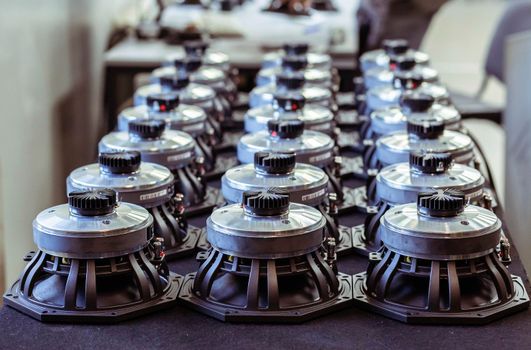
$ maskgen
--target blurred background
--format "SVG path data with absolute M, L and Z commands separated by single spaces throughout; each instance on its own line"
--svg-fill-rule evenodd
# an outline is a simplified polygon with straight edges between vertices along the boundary
M 406 38 L 412 47 L 429 53 L 432 64 L 451 91 L 456 105 L 476 117 L 465 121 L 485 150 L 502 201 L 506 208 L 508 224 L 526 267 L 531 268 L 531 241 L 528 228 L 530 224 L 531 116 L 528 111 L 531 106 L 531 5 L 528 1 L 475 0 L 335 0 L 336 12 L 320 12 L 302 19 L 260 17 L 256 6 L 264 6 L 264 1 L 249 1 L 248 7 L 229 12 L 216 8 L 198 13 L 181 11 L 175 1 L 121 0 L 39 0 L 2 1 L 0 9 L 0 104 L 1 108 L 0 167 L 0 290 L 4 290 L 6 281 L 14 281 L 24 265 L 22 256 L 34 247 L 31 234 L 33 217 L 45 208 L 65 201 L 65 178 L 74 168 L 95 160 L 97 142 L 112 126 L 117 112 L 138 83 L 138 73 L 151 71 L 172 48 L 171 43 L 175 31 L 206 30 L 225 44 L 222 49 L 238 61 L 243 89 L 259 67 L 259 59 L 267 49 L 304 34 L 313 45 L 330 51 L 343 79 L 343 89 L 348 90 L 357 68 L 355 57 L 365 51 L 378 47 L 384 38 Z M 295 10 L 310 1 L 280 1 Z M 165 28 L 168 40 L 157 39 L 161 27 Z

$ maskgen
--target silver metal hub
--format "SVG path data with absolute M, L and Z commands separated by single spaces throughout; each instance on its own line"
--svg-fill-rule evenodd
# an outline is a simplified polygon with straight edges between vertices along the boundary
M 438 218 L 419 214 L 415 202 L 397 206 L 388 211 L 381 220 L 382 224 L 380 228 L 382 241 L 386 247 L 393 251 L 406 256 L 423 259 L 436 260 L 457 260 L 470 259 L 489 254 L 494 250 L 500 241 L 501 233 L 501 222 L 494 213 L 486 209 L 472 205 L 467 206 L 462 213 L 455 216 Z
M 207 221 L 207 231 L 208 239 L 214 248 L 223 253 L 244 258 L 271 259 L 294 257 L 315 251 L 320 247 L 325 237 L 325 220 L 318 210 L 308 206 L 295 203 L 291 203 L 287 214 L 276 216 L 253 216 L 245 212 L 240 204 L 234 204 L 215 210 Z
M 248 191 L 261 191 L 270 188 L 278 189 L 283 193 L 289 194 L 290 202 L 305 204 L 311 206 L 315 206 L 323 202 L 327 192 L 328 178 L 324 171 L 314 166 L 306 164 L 298 163 L 293 171 L 287 174 L 273 174 L 261 173 L 256 170 L 253 164 L 245 164 L 228 170 L 222 178 L 222 190 L 224 198 L 230 203 L 236 203 L 241 201 L 243 192 Z
M 253 163 L 255 153 L 260 151 L 278 153 L 296 153 L 296 162 L 310 164 L 320 167 L 324 167 L 333 161 L 333 153 L 334 141 L 327 135 L 323 133 L 309 130 L 305 130 L 301 136 L 293 139 L 281 139 L 270 135 L 268 131 L 262 131 L 251 134 L 244 135 L 240 140 L 237 151 L 238 159 L 242 164 Z

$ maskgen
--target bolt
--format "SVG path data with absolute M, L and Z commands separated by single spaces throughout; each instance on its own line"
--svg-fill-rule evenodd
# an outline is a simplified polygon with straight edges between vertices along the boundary
M 326 261 L 329 265 L 331 267 L 335 270 L 336 268 L 336 262 L 337 258 L 336 249 L 336 242 L 334 238 L 332 237 L 328 237 L 326 241 Z
M 336 141 L 337 142 L 339 138 L 340 134 L 340 129 L 337 127 L 336 126 L 333 130 L 333 134 L 332 134 L 334 141 Z
M 205 161 L 204 157 L 197 157 L 195 160 L 195 164 L 198 177 L 202 177 L 205 173 L 206 172 L 205 167 Z
M 488 194 L 484 194 L 483 199 L 484 208 L 491 211 L 493 210 L 492 203 L 492 197 Z
M 176 193 L 173 199 L 174 199 L 175 209 L 178 214 L 183 214 L 184 210 L 185 210 L 184 205 L 184 198 L 183 194 L 179 193 Z
M 500 242 L 500 258 L 503 263 L 507 263 L 507 264 L 511 262 L 510 251 L 511 247 L 509 241 L 508 242 L 507 238 L 502 238 Z
M 335 193 L 330 193 L 328 194 L 329 206 L 329 213 L 332 215 L 336 215 L 338 212 L 338 204 L 337 206 L 338 201 L 337 194 Z
M 162 237 L 158 237 L 154 239 L 153 246 L 153 251 L 154 257 L 156 260 L 160 260 L 164 258 L 165 255 L 164 250 L 164 240 Z
M 334 175 L 337 177 L 341 176 L 342 161 L 342 157 L 340 156 L 335 156 L 334 159 Z

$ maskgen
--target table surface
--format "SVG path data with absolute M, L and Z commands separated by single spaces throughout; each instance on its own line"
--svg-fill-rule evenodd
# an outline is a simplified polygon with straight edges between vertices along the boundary
M 232 324 L 224 323 L 179 305 L 172 308 L 114 325 L 43 324 L 8 307 L 0 309 L 0 349 L 31 348 L 105 348 L 133 349 L 138 348 L 165 348 L 169 346 L 200 349 L 207 348 L 254 349 L 264 348 L 323 349 L 362 348 L 381 349 L 392 348 L 431 349 L 456 347 L 470 349 L 510 349 L 531 348 L 531 311 L 527 310 L 483 326 L 458 326 L 408 325 L 352 307 L 299 325 L 249 324 Z M 352 255 L 339 258 L 339 270 L 351 275 L 363 271 L 367 265 L 366 258 Z M 196 270 L 199 264 L 191 257 L 170 262 L 171 269 L 183 275 Z M 524 278 L 529 293 L 529 282 L 516 250 L 512 249 L 513 262 L 510 267 L 511 272 Z M 351 214 L 340 219 L 341 223 L 353 225 L 361 223 L 364 218 L 359 214 Z M 205 217 L 191 220 L 194 225 L 204 224 Z M 497 212 L 502 218 L 503 213 Z

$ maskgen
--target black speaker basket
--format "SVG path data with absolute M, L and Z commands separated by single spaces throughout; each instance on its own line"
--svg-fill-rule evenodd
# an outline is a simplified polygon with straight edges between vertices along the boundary
M 187 305 L 196 310 L 223 321 L 236 322 L 271 323 L 295 323 L 305 321 L 340 308 L 350 306 L 352 299 L 352 281 L 350 276 L 341 273 L 337 275 L 325 260 L 321 251 L 312 252 L 295 258 L 275 259 L 249 259 L 226 255 L 212 248 L 197 272 L 186 275 L 179 297 Z
M 154 220 L 154 231 L 156 236 L 164 239 L 165 252 L 167 259 L 172 259 L 192 254 L 197 250 L 199 241 L 203 241 L 206 233 L 204 228 L 199 228 L 188 224 L 186 219 L 180 214 L 178 214 L 173 200 L 170 202 L 148 209 Z
M 4 296 L 4 303 L 36 319 L 47 322 L 111 323 L 134 317 L 169 306 L 176 301 L 182 281 L 182 276 L 171 273 L 163 261 L 153 263 L 149 256 L 153 255 L 149 246 L 142 250 L 115 258 L 95 259 L 67 259 L 51 255 L 42 251 L 32 252 L 26 258 L 29 262 L 18 281 L 14 283 Z
M 354 291 L 355 303 L 360 307 L 403 322 L 427 324 L 481 324 L 489 322 L 528 307 L 529 299 L 522 281 L 519 277 L 511 275 L 500 261 L 496 252 L 475 259 L 442 261 L 411 258 L 392 251 L 384 247 L 378 253 L 371 253 L 368 271 L 354 276 Z
M 204 214 L 209 213 L 216 207 L 224 203 L 224 200 L 219 189 L 209 186 L 204 179 L 199 178 L 191 167 L 187 166 L 173 171 L 176 181 L 176 193 L 184 194 L 184 202 L 186 209 L 184 213 L 185 217 L 191 217 Z

